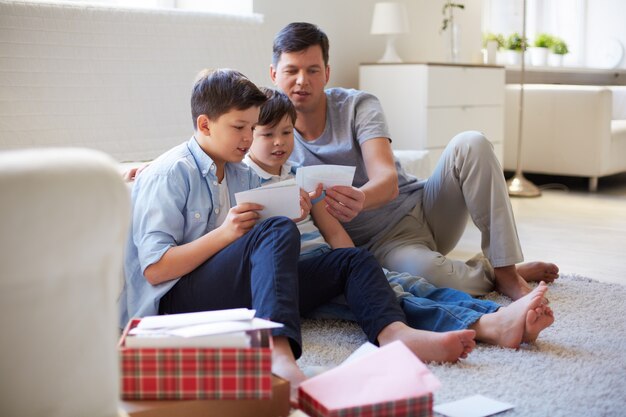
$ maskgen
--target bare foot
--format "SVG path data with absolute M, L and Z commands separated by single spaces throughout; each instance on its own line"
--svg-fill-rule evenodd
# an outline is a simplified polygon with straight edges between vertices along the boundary
M 481 341 L 500 346 L 511 348 L 518 348 L 521 343 L 526 338 L 536 337 L 542 329 L 546 327 L 550 324 L 540 327 L 547 321 L 542 319 L 540 324 L 539 313 L 543 314 L 544 310 L 550 308 L 542 305 L 544 296 L 548 289 L 545 283 L 541 282 L 535 289 L 523 297 L 505 307 L 502 307 L 493 313 L 483 315 L 475 324 L 470 327 L 476 331 L 476 338 Z
M 297 406 L 298 402 L 298 386 L 307 378 L 300 369 L 297 364 L 288 340 L 286 337 L 274 337 L 274 348 L 272 351 L 272 373 L 290 382 L 290 400 L 293 406 Z
M 495 286 L 497 291 L 513 300 L 517 300 L 531 292 L 531 288 L 525 279 L 518 273 L 516 268 L 514 265 L 493 268 L 496 282 Z
M 542 306 L 528 312 L 526 318 L 526 324 L 522 342 L 527 343 L 531 343 L 535 342 L 540 332 L 551 325 L 554 321 L 554 315 L 549 306 Z
M 522 264 L 516 266 L 518 274 L 522 276 L 526 282 L 539 281 L 552 282 L 559 277 L 559 270 L 558 266 L 552 263 L 540 262 L 530 262 Z
M 424 362 L 455 362 L 462 358 L 466 358 L 475 346 L 474 338 L 476 333 L 472 330 L 463 330 L 440 333 L 413 329 L 401 322 L 395 322 L 384 328 L 378 336 L 378 340 L 381 346 L 392 342 L 398 340 L 402 341 L 418 358 Z

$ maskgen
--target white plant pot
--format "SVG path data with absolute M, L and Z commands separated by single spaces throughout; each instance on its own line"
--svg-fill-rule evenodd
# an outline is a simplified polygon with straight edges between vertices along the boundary
M 521 51 L 509 50 L 507 50 L 506 53 L 507 61 L 507 65 L 516 66 L 522 65 L 521 64 Z
M 531 63 L 534 66 L 546 66 L 548 62 L 548 55 L 549 49 L 544 47 L 533 47 L 529 49 L 530 53 Z
M 483 63 L 486 65 L 496 65 L 497 61 L 498 42 L 494 40 L 490 40 L 486 42 L 486 47 L 483 51 Z
M 548 61 L 550 66 L 559 67 L 563 66 L 564 55 L 555 54 L 551 52 L 548 56 Z

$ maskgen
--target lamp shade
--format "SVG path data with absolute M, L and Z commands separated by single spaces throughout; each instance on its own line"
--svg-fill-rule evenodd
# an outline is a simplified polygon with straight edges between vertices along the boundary
M 370 33 L 373 34 L 399 34 L 409 32 L 409 26 L 406 9 L 404 3 L 390 2 L 381 2 L 375 4 Z

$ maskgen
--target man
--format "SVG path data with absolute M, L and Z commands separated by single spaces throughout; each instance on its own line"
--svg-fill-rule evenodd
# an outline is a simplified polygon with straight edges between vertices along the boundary
M 437 286 L 454 288 L 481 296 L 495 288 L 515 301 L 531 291 L 527 281 L 552 281 L 558 277 L 558 267 L 552 263 L 536 262 L 517 265 L 523 258 L 504 178 L 490 143 L 479 132 L 463 132 L 452 139 L 429 179 L 421 181 L 405 173 L 393 156 L 390 137 L 381 106 L 374 96 L 361 91 L 336 88 L 324 90 L 331 76 L 328 61 L 329 42 L 324 32 L 316 26 L 308 23 L 290 23 L 275 36 L 270 74 L 273 83 L 287 94 L 296 107 L 297 112 L 295 148 L 290 161 L 295 165 L 336 164 L 357 166 L 353 187 L 334 187 L 326 192 L 327 211 L 342 222 L 355 244 L 369 249 L 384 267 L 424 277 Z M 444 257 L 456 246 L 464 230 L 468 213 L 481 232 L 483 255 L 478 255 L 466 263 Z

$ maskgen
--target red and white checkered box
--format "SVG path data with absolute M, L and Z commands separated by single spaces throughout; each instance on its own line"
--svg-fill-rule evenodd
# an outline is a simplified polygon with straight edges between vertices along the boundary
M 126 400 L 207 399 L 266 399 L 271 397 L 272 390 L 271 361 L 271 338 L 268 330 L 259 330 L 253 339 L 253 348 L 125 348 L 125 339 L 129 330 L 137 326 L 141 319 L 132 319 L 125 329 L 118 346 L 121 370 L 121 398 Z
M 431 417 L 433 406 L 433 394 L 424 395 L 424 396 L 393 401 L 366 405 L 356 407 L 330 410 L 303 391 L 299 389 L 299 407 L 311 417 Z

